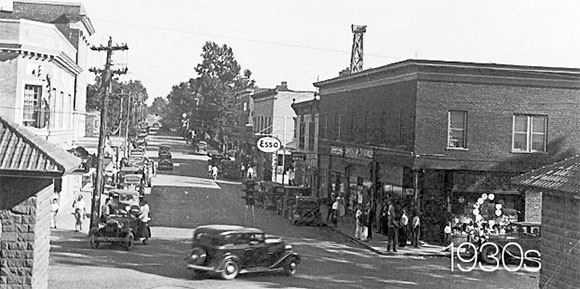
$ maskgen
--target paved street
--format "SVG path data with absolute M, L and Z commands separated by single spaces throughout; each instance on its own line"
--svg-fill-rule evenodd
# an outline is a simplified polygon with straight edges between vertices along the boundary
M 172 171 L 161 171 L 153 181 L 153 187 L 148 197 L 151 209 L 153 239 L 150 245 L 139 245 L 129 252 L 117 247 L 96 249 L 90 248 L 85 234 L 63 229 L 55 230 L 51 238 L 50 273 L 49 288 L 211 288 L 537 288 L 537 274 L 524 272 L 514 273 L 501 270 L 494 272 L 475 271 L 467 273 L 450 270 L 450 259 L 445 257 L 394 256 L 380 255 L 361 247 L 346 237 L 327 228 L 293 226 L 274 212 L 255 208 L 255 226 L 282 237 L 288 242 L 294 244 L 296 249 L 304 258 L 295 277 L 286 277 L 277 273 L 255 273 L 242 275 L 233 281 L 223 281 L 213 278 L 192 281 L 182 262 L 188 251 L 192 228 L 202 224 L 243 224 L 245 211 L 240 184 L 219 180 L 215 182 L 207 177 L 206 156 L 200 156 L 190 153 L 184 142 L 178 138 L 155 136 L 150 139 L 147 155 L 156 157 L 157 146 L 162 143 L 171 145 L 176 166 Z

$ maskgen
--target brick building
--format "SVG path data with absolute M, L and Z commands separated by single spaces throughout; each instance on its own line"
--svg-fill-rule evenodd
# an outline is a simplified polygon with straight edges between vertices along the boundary
M 493 193 L 497 202 L 502 202 L 504 215 L 523 220 L 526 195 L 510 185 L 510 178 L 515 175 L 571 155 L 580 148 L 580 125 L 577 116 L 580 100 L 580 69 L 418 60 L 408 60 L 315 83 L 320 92 L 320 115 L 319 150 L 321 185 L 321 192 L 340 192 L 355 202 L 358 192 L 365 190 L 364 201 L 376 200 L 379 205 L 386 196 L 401 208 L 418 209 L 422 212 L 426 239 L 439 239 L 440 224 L 451 215 L 464 217 L 462 222 L 477 217 L 470 213 L 482 193 Z M 529 202 L 541 196 L 529 194 Z
M 514 184 L 522 186 L 532 191 L 542 193 L 541 240 L 541 245 L 540 249 L 542 264 L 540 271 L 540 288 L 576 288 L 580 282 L 580 156 L 575 156 L 524 174 L 513 179 Z
M 281 182 L 284 177 L 284 183 L 288 183 L 288 178 L 282 166 L 283 162 L 287 170 L 291 163 L 290 149 L 294 149 L 294 118 L 296 115 L 291 106 L 292 103 L 312 99 L 314 95 L 314 91 L 295 91 L 288 89 L 287 82 L 282 82 L 276 88 L 257 91 L 251 94 L 253 101 L 252 121 L 253 127 L 253 131 L 255 135 L 268 135 L 279 139 L 286 150 L 281 150 L 277 153 L 265 157 L 263 153 L 258 154 L 261 159 L 272 160 L 267 162 L 261 167 L 262 161 L 258 159 L 258 176 L 266 176 L 265 179 Z M 272 176 L 269 177 L 270 171 Z
M 297 141 L 297 145 L 296 150 L 292 152 L 292 161 L 294 165 L 293 169 L 294 175 L 294 181 L 295 185 L 312 187 L 314 196 L 318 196 L 319 179 L 318 174 L 318 139 L 319 117 L 319 100 L 315 98 L 314 99 L 293 103 L 292 106 L 297 116 L 294 118 L 295 122 L 294 126 L 295 130 L 294 134 Z
M 58 178 L 79 167 L 81 161 L 59 147 L 37 136 L 26 129 L 0 118 L 0 288 L 30 288 L 39 289 L 48 288 L 48 276 L 50 224 L 50 204 L 54 193 L 53 178 Z

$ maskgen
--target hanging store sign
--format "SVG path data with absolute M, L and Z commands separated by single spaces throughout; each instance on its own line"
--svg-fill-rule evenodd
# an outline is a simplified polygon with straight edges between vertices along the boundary
M 343 156 L 344 154 L 344 147 L 338 146 L 331 146 L 330 150 L 330 154 L 332 155 Z
M 297 152 L 293 152 L 292 155 L 292 160 L 295 161 L 305 161 L 306 159 L 306 155 L 305 153 Z
M 373 159 L 374 153 L 372 149 L 369 149 L 357 147 L 345 147 L 344 154 L 345 158 L 346 157 L 361 159 Z
M 281 148 L 281 142 L 277 138 L 271 137 L 261 137 L 257 142 L 257 147 L 260 151 L 264 152 L 269 153 L 275 152 Z

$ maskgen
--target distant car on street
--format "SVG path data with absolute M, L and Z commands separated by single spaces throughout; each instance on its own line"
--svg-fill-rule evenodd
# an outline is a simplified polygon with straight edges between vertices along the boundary
M 172 170 L 173 168 L 173 162 L 171 158 L 162 158 L 158 163 L 158 169 L 161 170 Z
M 285 243 L 279 236 L 266 235 L 261 229 L 230 225 L 204 225 L 193 230 L 192 249 L 185 259 L 187 268 L 192 270 L 196 276 L 206 273 L 218 274 L 223 279 L 229 280 L 234 278 L 240 273 L 255 271 L 283 270 L 286 275 L 291 276 L 296 273 L 296 268 L 301 260 L 300 256 L 293 250 L 293 246 Z

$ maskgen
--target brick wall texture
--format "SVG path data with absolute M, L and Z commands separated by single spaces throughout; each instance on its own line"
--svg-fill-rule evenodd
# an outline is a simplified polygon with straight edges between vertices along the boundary
M 44 289 L 48 287 L 48 273 L 50 225 L 50 199 L 53 193 L 52 179 L 9 178 L 0 177 L 0 220 L 1 226 L 0 235 L 0 289 L 17 289 L 21 288 Z

